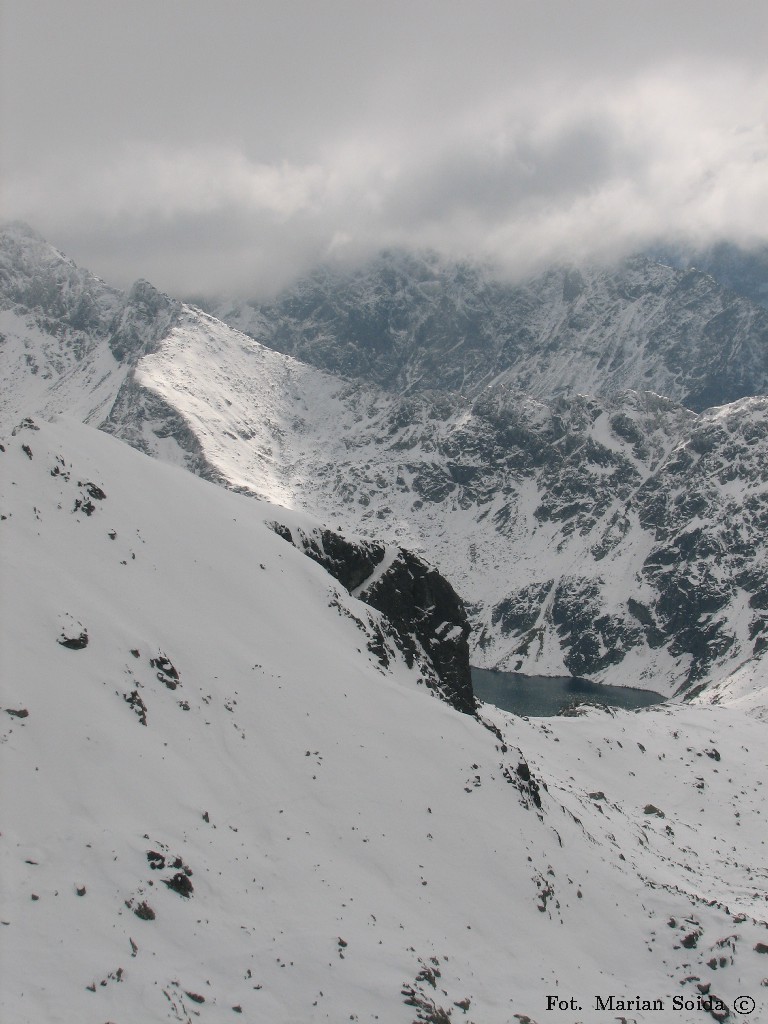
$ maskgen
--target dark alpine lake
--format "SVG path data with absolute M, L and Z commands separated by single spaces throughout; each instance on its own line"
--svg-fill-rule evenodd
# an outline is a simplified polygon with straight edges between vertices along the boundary
M 625 709 L 635 709 L 663 702 L 665 698 L 661 695 L 651 691 L 604 685 L 572 677 L 548 677 L 528 676 L 515 673 L 472 668 L 472 678 L 475 695 L 481 700 L 518 715 L 533 717 L 554 716 L 573 702 L 581 700 L 590 700 Z

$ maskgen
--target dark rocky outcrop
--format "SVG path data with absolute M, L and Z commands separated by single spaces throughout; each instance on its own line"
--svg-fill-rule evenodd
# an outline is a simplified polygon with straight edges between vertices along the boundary
M 139 280 L 133 286 L 126 297 L 124 305 L 110 326 L 109 345 L 114 357 L 119 361 L 134 364 L 141 355 L 150 353 L 156 350 L 161 340 L 178 321 L 182 311 L 182 304 L 161 292 L 145 280 Z
M 275 532 L 321 565 L 350 592 L 356 591 L 359 599 L 386 616 L 393 632 L 393 637 L 410 666 L 419 661 L 430 675 L 434 673 L 438 693 L 456 709 L 468 714 L 475 714 L 475 702 L 470 671 L 468 639 L 470 628 L 462 602 L 450 584 L 437 571 L 411 552 L 401 549 L 386 570 L 368 586 L 363 586 L 385 557 L 386 549 L 375 541 L 352 540 L 328 529 L 319 529 L 308 535 L 301 530 L 292 531 L 284 523 L 269 524 Z M 384 662 L 383 649 L 376 648 Z
M 389 568 L 368 588 L 361 593 L 361 599 L 386 615 L 403 639 L 412 635 L 426 652 L 440 679 L 447 701 L 463 713 L 474 714 L 475 704 L 470 672 L 468 638 L 470 629 L 462 603 L 449 583 L 435 570 L 411 552 L 401 550 Z

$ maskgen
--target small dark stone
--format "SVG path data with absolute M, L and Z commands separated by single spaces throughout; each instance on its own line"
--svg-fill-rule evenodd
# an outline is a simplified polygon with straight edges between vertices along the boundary
M 664 812 L 659 809 L 659 808 L 652 804 L 647 804 L 644 808 L 644 813 L 647 815 L 654 815 L 663 819 L 665 816 Z
M 88 646 L 89 639 L 87 631 L 83 630 L 78 636 L 69 638 L 66 637 L 58 639 L 58 643 L 68 649 L 73 650 L 81 650 Z
M 29 716 L 29 711 L 26 709 L 12 709 L 8 708 L 5 709 L 6 713 L 14 717 L 21 718 L 25 718 Z
M 153 920 L 157 917 L 154 911 L 145 901 L 143 901 L 133 909 L 134 914 L 139 918 L 143 920 Z
M 184 898 L 189 898 L 194 890 L 193 886 L 187 874 L 180 871 L 173 875 L 172 879 L 163 879 L 165 885 L 170 889 L 177 893 Z
M 188 991 L 185 991 L 185 995 L 193 1001 L 199 1004 L 205 1003 L 205 999 L 202 995 Z
M 103 500 L 107 497 L 102 488 L 90 482 L 85 483 L 86 490 L 90 497 L 96 500 Z

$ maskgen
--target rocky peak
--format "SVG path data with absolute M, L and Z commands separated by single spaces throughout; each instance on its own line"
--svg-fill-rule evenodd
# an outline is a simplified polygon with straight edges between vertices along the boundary
M 182 304 L 161 292 L 147 281 L 140 278 L 131 288 L 120 311 L 114 321 L 108 343 L 116 359 L 133 363 L 141 355 L 155 351 L 160 341 L 168 332 L 180 316 L 183 308 Z

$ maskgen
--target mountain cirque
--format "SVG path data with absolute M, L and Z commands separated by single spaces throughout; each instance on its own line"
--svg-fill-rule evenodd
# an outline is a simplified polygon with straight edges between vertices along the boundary
M 123 295 L 18 226 L 2 235 L 0 533 L 3 539 L 0 736 L 3 797 L 0 1015 L 19 1024 L 248 1021 L 512 1024 L 585 1024 L 596 1000 L 659 1000 L 679 1024 L 732 1019 L 737 996 L 755 999 L 757 1017 L 767 1005 L 765 825 L 766 399 L 757 395 L 699 413 L 646 390 L 531 398 L 502 378 L 461 394 L 433 388 L 399 395 L 363 381 L 343 380 L 282 354 L 141 282 Z M 451 583 L 468 601 L 473 659 L 544 671 L 573 666 L 600 678 L 680 691 L 689 699 L 631 713 L 590 707 L 571 717 L 528 720 L 473 702 L 466 678 L 469 624 Z M 630 1006 L 635 1024 L 659 1020 L 659 1013 Z M 547 1010 L 547 997 L 562 999 L 568 1011 Z
M 271 307 L 253 313 L 248 329 L 317 361 L 334 362 L 331 350 L 348 352 L 353 372 L 371 372 L 390 385 L 410 383 L 407 395 L 335 377 L 269 349 L 201 311 L 166 298 L 143 282 L 123 296 L 75 266 L 41 240 L 18 229 L 4 235 L 4 360 L 11 387 L 4 394 L 6 424 L 30 410 L 70 412 L 151 453 L 220 483 L 307 511 L 336 530 L 391 542 L 428 558 L 464 598 L 470 615 L 473 662 L 539 674 L 571 673 L 674 693 L 705 693 L 764 650 L 766 631 L 766 399 L 754 396 L 698 413 L 649 391 L 618 391 L 620 382 L 650 381 L 685 397 L 719 379 L 726 392 L 760 385 L 765 368 L 765 311 L 721 289 L 706 275 L 679 271 L 639 258 L 612 272 L 554 272 L 518 290 L 496 284 L 478 269 L 389 254 L 330 293 L 329 275 L 311 278 Z M 541 401 L 508 382 L 519 370 L 499 369 L 537 325 L 523 378 L 550 397 Z M 684 321 L 675 375 L 660 336 Z M 605 398 L 561 393 L 568 383 L 598 380 Z M 578 316 L 600 306 L 603 316 L 578 329 Z M 731 324 L 724 349 L 714 344 L 719 326 Z M 730 369 L 723 377 L 713 359 L 718 350 Z M 460 374 L 464 393 L 442 389 Z M 374 323 L 382 325 L 378 351 L 372 342 Z M 365 314 L 371 329 L 352 330 Z

